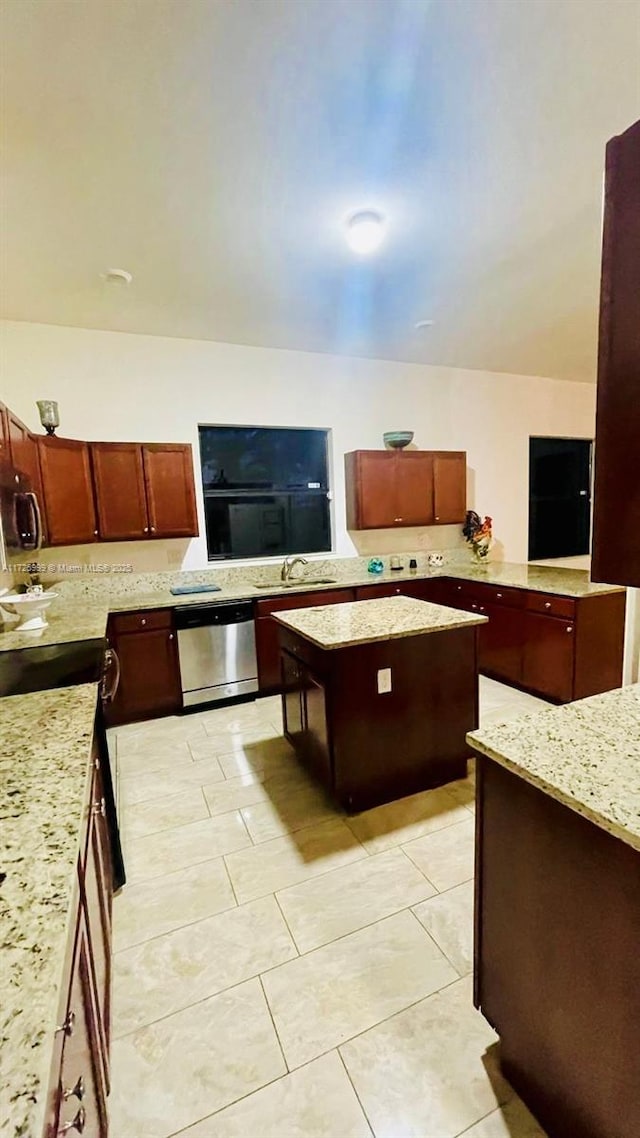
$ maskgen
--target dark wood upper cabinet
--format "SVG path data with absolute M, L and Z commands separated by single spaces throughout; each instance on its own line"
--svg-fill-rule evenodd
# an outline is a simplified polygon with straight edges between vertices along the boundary
M 157 537 L 192 537 L 198 535 L 198 529 L 191 445 L 185 444 L 149 444 L 142 446 L 142 452 L 150 535 Z
M 466 512 L 466 452 L 407 451 L 358 451 L 345 454 L 345 465 L 348 529 L 353 530 L 462 523 Z
M 49 545 L 62 545 L 83 544 L 96 541 L 98 534 L 95 513 L 89 447 L 85 442 L 57 437 L 39 436 L 37 440 Z
M 0 460 L 5 461 L 10 461 L 8 420 L 8 409 L 0 402 Z
M 639 120 L 621 135 L 610 140 L 606 148 L 604 218 L 601 283 L 596 431 L 592 579 L 638 587 L 640 583 L 640 479 L 638 472 L 638 454 L 640 443 L 640 124 Z
M 387 451 L 358 451 L 345 454 L 346 491 L 347 495 L 347 525 L 349 529 L 368 529 L 387 528 L 396 524 L 397 511 L 394 472 L 394 453 Z
M 133 443 L 91 443 L 90 447 L 96 495 L 99 537 L 104 540 L 143 539 L 149 535 L 149 523 L 148 519 L 141 444 Z
M 434 520 L 438 524 L 463 524 L 466 512 L 466 452 L 434 452 L 433 457 Z
M 433 524 L 434 519 L 433 502 L 433 461 L 430 452 L 408 451 L 395 455 L 394 472 L 397 514 L 394 524 L 404 526 L 417 526 Z

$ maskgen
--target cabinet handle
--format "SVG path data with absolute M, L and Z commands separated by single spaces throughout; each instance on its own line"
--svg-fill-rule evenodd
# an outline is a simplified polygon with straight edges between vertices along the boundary
M 435 521 L 439 521 L 440 520 L 439 516 L 435 516 Z
M 472 609 L 477 609 L 477 603 L 472 603 L 471 606 Z
M 106 804 L 105 799 L 103 796 L 99 801 L 92 803 L 91 809 L 91 813 L 96 816 L 100 814 L 103 818 L 106 817 Z
M 480 613 L 485 611 L 484 606 L 481 605 L 479 608 Z
M 497 599 L 502 599 L 503 594 L 499 592 L 496 595 Z
M 94 531 L 94 535 L 97 536 L 98 536 L 98 531 L 96 528 Z
M 544 606 L 546 610 L 551 608 L 551 602 L 546 601 Z
M 153 526 L 151 526 L 150 529 L 152 533 L 155 533 L 155 527 Z
M 146 618 L 142 618 L 141 621 L 141 625 L 144 626 L 146 625 Z
M 64 1135 L 74 1130 L 78 1133 L 82 1134 L 85 1128 L 86 1120 L 86 1113 L 84 1107 L 81 1106 L 73 1120 L 64 1124 L 58 1131 L 58 1135 Z
M 80 1075 L 74 1087 L 63 1090 L 63 1098 L 66 1102 L 70 1098 L 75 1096 L 79 1101 L 83 1100 L 85 1093 L 85 1086 L 83 1076 Z
M 169 635 L 169 639 L 171 642 L 174 638 L 174 635 L 175 634 L 171 633 Z
M 571 633 L 573 630 L 573 626 L 570 625 L 566 627 L 566 631 L 567 633 Z
M 146 526 L 144 528 L 144 533 L 148 533 L 149 532 L 149 528 L 150 527 Z
M 68 1038 L 73 1032 L 75 1021 L 75 1012 L 69 1010 L 62 1024 L 56 1027 L 55 1033 L 63 1032 Z

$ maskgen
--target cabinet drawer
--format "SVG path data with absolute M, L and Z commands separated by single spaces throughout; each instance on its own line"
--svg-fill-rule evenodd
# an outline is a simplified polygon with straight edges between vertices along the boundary
M 503 605 L 516 608 L 524 608 L 526 603 L 527 594 L 524 590 L 515 588 L 489 585 L 480 585 L 482 603 L 487 603 L 497 605 Z
M 117 635 L 128 633 L 168 628 L 172 628 L 173 614 L 172 609 L 166 609 L 142 611 L 123 614 L 114 614 L 111 618 L 110 624 L 113 632 Z
M 324 605 L 353 601 L 355 597 L 354 590 L 347 588 L 342 589 L 323 590 L 306 593 L 281 595 L 272 598 L 256 601 L 254 610 L 256 618 L 268 616 L 275 612 Z
M 527 595 L 527 610 L 553 616 L 557 616 L 569 619 L 574 619 L 576 607 L 575 600 L 566 597 L 530 591 Z

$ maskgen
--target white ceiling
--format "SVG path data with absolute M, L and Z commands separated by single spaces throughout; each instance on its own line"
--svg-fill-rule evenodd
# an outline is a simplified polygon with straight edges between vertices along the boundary
M 590 380 L 595 374 L 603 154 L 606 140 L 640 115 L 640 3 L 635 0 L 2 0 L 2 107 L 3 139 L 2 314 L 6 318 Z M 359 260 L 347 250 L 342 229 L 345 214 L 369 205 L 389 217 L 387 242 L 374 260 Z M 99 275 L 113 265 L 135 274 L 130 287 L 106 286 Z M 420 319 L 435 319 L 434 328 L 415 331 Z

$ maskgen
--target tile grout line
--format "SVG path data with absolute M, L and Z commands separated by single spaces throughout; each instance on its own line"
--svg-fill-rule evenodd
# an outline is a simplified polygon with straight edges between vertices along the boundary
M 221 858 L 228 881 L 235 901 L 236 907 L 240 908 L 241 907 L 239 903 L 235 889 L 228 866 L 226 862 L 226 855 L 223 854 Z
M 412 908 L 408 910 L 425 932 L 437 949 L 441 952 L 445 959 L 453 969 L 459 979 L 463 979 L 468 973 L 462 974 L 436 939 L 434 934 L 432 934 L 428 928 L 421 922 Z
M 347 1078 L 353 1090 L 355 1096 L 359 1104 L 366 1122 L 371 1132 L 372 1138 L 375 1138 L 375 1133 L 372 1122 L 369 1117 L 347 1067 L 343 1056 L 340 1050 L 340 1046 L 337 1046 L 335 1049 L 344 1070 Z
M 300 947 L 290 927 L 284 912 L 281 906 L 276 892 L 270 895 L 272 896 L 280 913 L 291 938 L 299 958 L 304 954 L 301 952 Z
M 286 1070 L 287 1073 L 292 1073 L 285 1055 L 284 1049 L 275 1021 L 274 1017 L 267 995 L 262 978 L 262 974 L 258 974 L 258 979 L 265 1003 L 267 1010 L 273 1026 L 274 1031 Z

